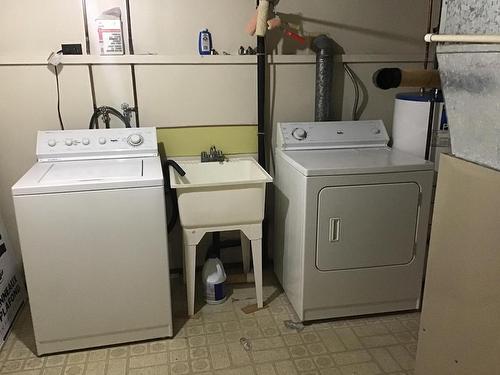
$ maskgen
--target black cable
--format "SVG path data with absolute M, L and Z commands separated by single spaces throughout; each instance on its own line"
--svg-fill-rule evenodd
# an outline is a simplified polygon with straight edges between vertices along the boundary
M 61 114 L 60 105 L 60 88 L 58 74 L 58 67 L 56 66 L 54 66 L 55 72 L 56 85 L 57 93 L 57 111 L 61 130 L 65 130 Z
M 98 110 L 96 110 L 92 115 L 90 119 L 89 125 L 89 129 L 99 129 L 98 116 L 100 115 L 100 111 Z
M 355 96 L 354 99 L 352 111 L 352 118 L 353 122 L 358 120 L 358 115 L 360 94 L 359 85 L 355 77 L 355 74 L 347 63 L 343 63 L 345 71 L 348 75 L 352 82 L 354 89 Z

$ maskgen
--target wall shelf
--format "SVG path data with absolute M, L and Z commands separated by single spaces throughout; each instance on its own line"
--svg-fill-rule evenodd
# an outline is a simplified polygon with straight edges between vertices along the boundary
M 207 56 L 180 56 L 158 55 L 134 55 L 112 56 L 79 55 L 63 56 L 62 63 L 65 65 L 177 65 L 256 65 L 256 56 L 225 55 Z M 425 61 L 423 56 L 414 54 L 402 55 L 372 54 L 347 54 L 335 56 L 338 62 L 351 63 L 416 63 Z M 272 64 L 315 64 L 316 55 L 268 55 L 268 62 Z M 47 65 L 47 58 L 35 57 L 12 57 L 0 56 L 0 66 L 18 66 Z

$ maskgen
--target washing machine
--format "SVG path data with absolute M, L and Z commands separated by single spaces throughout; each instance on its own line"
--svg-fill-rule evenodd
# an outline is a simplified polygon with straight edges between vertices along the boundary
M 37 133 L 37 162 L 12 188 L 13 198 L 38 356 L 42 354 L 156 338 L 172 336 L 172 324 L 167 239 L 162 168 L 157 149 L 156 129 L 152 128 L 127 128 L 119 129 L 44 131 Z
M 382 121 L 358 121 L 354 122 L 278 123 L 275 157 L 275 189 L 274 266 L 275 272 L 299 318 L 303 321 L 418 309 L 420 305 L 427 240 L 428 222 L 433 180 L 433 164 L 423 159 L 388 147 L 389 136 Z

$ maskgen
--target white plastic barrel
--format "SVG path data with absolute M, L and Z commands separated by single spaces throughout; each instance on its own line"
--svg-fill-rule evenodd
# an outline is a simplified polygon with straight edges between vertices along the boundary
M 418 157 L 425 158 L 426 152 L 427 137 L 431 107 L 431 103 L 434 102 L 432 138 L 430 145 L 429 160 L 438 163 L 440 152 L 451 152 L 449 138 L 449 134 L 446 114 L 444 110 L 444 104 L 441 96 L 435 97 L 431 92 L 415 92 L 413 93 L 401 93 L 396 96 L 395 103 L 392 134 L 392 147 L 399 150 L 409 153 Z

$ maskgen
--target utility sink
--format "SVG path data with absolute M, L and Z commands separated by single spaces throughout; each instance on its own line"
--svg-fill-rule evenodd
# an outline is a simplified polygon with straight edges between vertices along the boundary
M 183 228 L 194 228 L 227 226 L 245 224 L 260 223 L 264 217 L 265 195 L 266 183 L 272 182 L 272 177 L 252 158 L 237 158 L 222 162 L 178 161 L 179 166 L 186 172 L 185 176 L 181 176 L 170 166 L 170 181 L 171 187 L 176 189 L 178 200 L 180 222 Z

